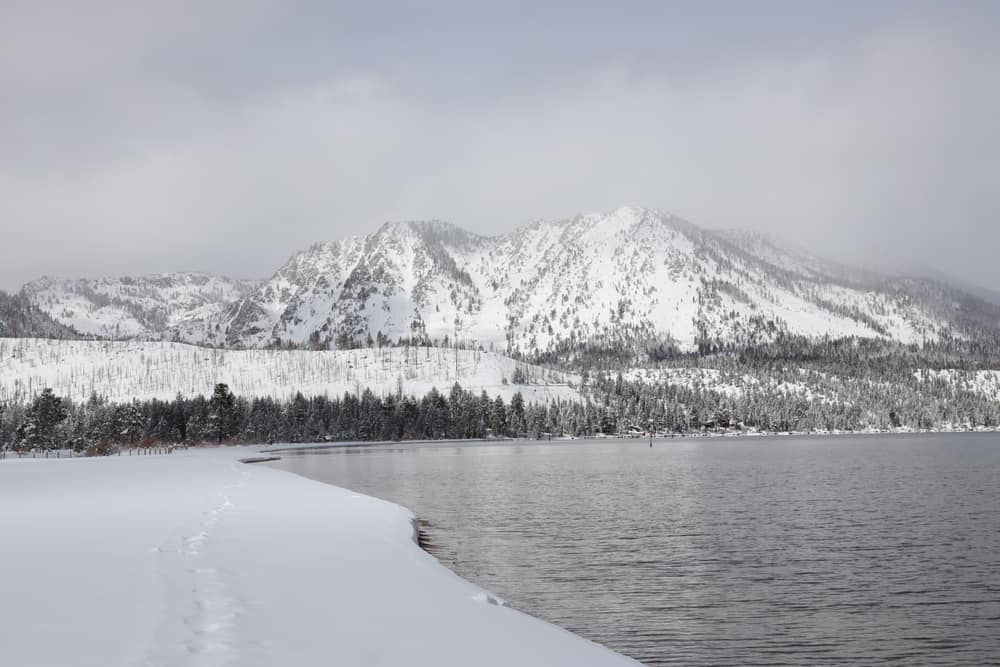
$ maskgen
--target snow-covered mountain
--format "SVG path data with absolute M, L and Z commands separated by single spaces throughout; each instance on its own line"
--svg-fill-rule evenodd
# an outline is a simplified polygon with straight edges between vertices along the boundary
M 24 289 L 38 306 L 80 331 L 123 336 L 149 335 L 212 346 L 263 347 L 288 344 L 337 348 L 403 339 L 450 342 L 539 358 L 581 349 L 672 349 L 686 351 L 754 346 L 790 333 L 816 339 L 854 336 L 892 340 L 907 344 L 975 336 L 984 331 L 997 332 L 1000 310 L 959 290 L 929 280 L 895 279 L 837 264 L 753 233 L 708 231 L 661 211 L 627 207 L 605 213 L 589 214 L 558 221 L 540 221 L 501 236 L 480 236 L 440 221 L 388 223 L 371 235 L 318 244 L 295 255 L 269 279 L 255 286 L 202 276 L 197 287 L 153 288 L 154 279 L 139 279 L 142 286 L 121 281 L 35 282 Z
M 453 341 L 521 354 L 537 355 L 586 346 L 608 348 L 671 345 L 681 350 L 748 345 L 772 340 L 782 332 L 816 338 L 858 336 L 917 343 L 963 333 L 955 313 L 963 307 L 953 299 L 837 265 L 751 234 L 706 231 L 667 213 L 631 207 L 559 221 L 538 222 L 503 236 L 483 237 L 442 222 L 388 223 L 372 235 L 321 244 L 299 253 L 256 291 L 202 320 L 191 319 L 176 327 L 177 339 L 213 345 L 255 347 L 286 343 L 341 346 L 373 339 L 426 338 L 440 342 Z
M 144 276 L 76 280 L 45 277 L 24 285 L 22 292 L 33 304 L 59 322 L 83 334 L 112 339 L 143 338 L 160 338 L 166 336 L 169 329 L 188 320 L 212 318 L 217 311 L 252 291 L 258 283 L 199 273 L 169 273 Z
M 833 282 L 861 286 L 884 280 L 886 276 L 871 270 L 845 265 L 817 255 L 786 240 L 755 231 L 736 229 L 713 230 L 715 235 L 735 246 L 740 250 L 768 264 L 788 272 L 820 282 Z

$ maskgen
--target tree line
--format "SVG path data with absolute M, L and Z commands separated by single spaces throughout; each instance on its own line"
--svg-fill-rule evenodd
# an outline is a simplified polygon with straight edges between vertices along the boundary
M 570 405 L 556 402 L 550 406 L 527 404 L 518 392 L 510 400 L 466 391 L 456 383 L 447 395 L 434 389 L 421 398 L 399 394 L 380 397 L 369 391 L 332 398 L 322 395 L 308 398 L 299 393 L 287 400 L 238 397 L 224 384 L 217 384 L 212 396 L 110 403 L 95 394 L 79 404 L 45 389 L 27 405 L 11 404 L 0 407 L 0 449 L 17 451 L 66 449 L 97 454 L 113 452 L 119 448 L 167 443 L 249 443 L 445 439 L 508 437 L 549 432 L 564 422 L 558 413 Z
M 828 350 L 820 363 L 803 358 L 794 366 L 763 355 L 754 359 L 716 358 L 710 367 L 704 359 L 669 369 L 667 375 L 640 378 L 618 371 L 584 372 L 579 400 L 555 400 L 545 404 L 527 403 L 519 391 L 510 399 L 467 391 L 456 383 L 447 394 L 434 389 L 421 397 L 396 393 L 379 397 L 369 390 L 336 397 L 295 395 L 287 399 L 236 397 L 226 384 L 217 384 L 212 396 L 110 403 L 95 394 L 81 403 L 62 398 L 46 388 L 29 403 L 0 404 L 0 450 L 37 451 L 70 448 L 78 452 L 109 453 L 119 448 L 171 443 L 234 442 L 251 443 L 396 440 L 615 435 L 645 433 L 682 434 L 707 431 L 791 431 L 1000 427 L 1000 377 L 993 377 L 991 386 L 981 386 L 973 369 L 943 376 L 929 368 L 919 371 L 889 355 L 881 356 L 875 350 L 849 346 Z M 844 360 L 854 372 L 844 375 L 835 372 Z

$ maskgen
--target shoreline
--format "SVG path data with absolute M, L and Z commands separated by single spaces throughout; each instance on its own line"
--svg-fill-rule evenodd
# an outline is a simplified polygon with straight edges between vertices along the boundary
M 419 445 L 478 444 L 531 444 L 586 442 L 649 441 L 649 435 L 635 435 L 619 436 L 598 435 L 594 436 L 560 436 L 549 439 L 541 438 L 504 438 L 490 439 L 476 438 L 462 439 L 454 438 L 431 440 L 392 440 L 344 441 L 312 443 L 284 444 L 278 447 L 267 445 L 230 445 L 234 446 L 263 447 L 261 453 L 302 452 L 349 448 Z M 967 435 L 1000 433 L 1000 426 L 968 429 L 880 430 L 846 431 L 751 431 L 690 433 L 653 436 L 653 442 L 665 442 L 689 439 L 693 440 L 706 439 L 837 437 L 893 437 L 927 435 Z
M 559 436 L 551 438 L 459 438 L 403 440 L 330 441 L 314 443 L 285 443 L 279 446 L 257 443 L 229 443 L 219 444 L 209 442 L 189 445 L 163 444 L 157 446 L 189 450 L 203 450 L 217 448 L 259 448 L 259 452 L 265 455 L 274 453 L 318 451 L 342 448 L 354 448 L 419 445 L 484 444 L 569 443 L 579 441 L 636 441 L 649 442 L 649 434 L 641 435 L 631 435 Z M 953 429 L 830 431 L 742 431 L 671 434 L 653 435 L 654 442 L 661 442 L 690 439 L 708 439 L 836 437 L 845 437 L 937 435 L 964 435 L 1000 433 L 1000 425 L 993 427 L 979 427 L 968 429 Z M 68 450 L 50 450 L 57 452 L 56 456 L 32 456 L 30 451 L 20 453 L 11 449 L 0 450 L 0 462 L 5 460 L 50 459 L 89 459 L 112 458 L 117 454 L 90 456 Z M 281 459 L 277 457 L 244 461 L 250 463 Z M 58 452 L 68 452 L 65 457 L 59 457 Z M 135 450 L 143 450 L 138 445 Z
M 412 512 L 398 505 L 278 469 L 248 464 L 269 457 L 257 447 L 196 448 L 159 456 L 16 460 L 0 464 L 0 487 L 13 511 L 0 514 L 0 529 L 9 541 L 4 565 L 19 575 L 6 582 L 5 598 L 13 604 L 0 605 L 0 643 L 10 664 L 124 667 L 139 664 L 236 664 L 245 667 L 382 664 L 484 666 L 573 664 L 598 667 L 636 665 L 635 661 L 550 623 L 503 605 L 493 594 L 464 579 L 420 547 L 420 523 Z

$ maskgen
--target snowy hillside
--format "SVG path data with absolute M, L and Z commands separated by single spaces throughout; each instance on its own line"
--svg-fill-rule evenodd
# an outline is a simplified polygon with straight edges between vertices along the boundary
M 815 337 L 861 336 L 915 343 L 937 339 L 952 326 L 945 311 L 928 309 L 904 293 L 861 285 L 827 263 L 745 236 L 704 231 L 674 216 L 640 208 L 623 208 L 609 213 L 584 215 L 561 221 L 539 222 L 500 237 L 481 237 L 441 222 L 389 223 L 371 236 L 318 245 L 299 254 L 255 292 L 215 317 L 186 322 L 177 329 L 179 339 L 215 345 L 252 346 L 286 343 L 340 346 L 348 340 L 419 338 L 456 340 L 508 352 L 535 355 L 578 346 L 637 349 L 663 343 L 685 350 L 767 342 L 782 332 Z
M 84 334 L 111 339 L 163 337 L 167 329 L 188 320 L 212 317 L 215 311 L 242 297 L 256 287 L 256 283 L 197 273 L 172 273 L 135 277 L 105 278 L 94 280 L 75 280 L 44 277 L 23 286 L 22 293 L 38 307 L 59 322 Z
M 73 339 L 78 337 L 77 333 L 64 325 L 52 319 L 48 314 L 41 310 L 22 294 L 10 295 L 0 290 L 0 337 L 39 337 Z
M 381 397 L 398 391 L 423 397 L 433 386 L 446 393 L 456 381 L 468 390 L 502 396 L 506 401 L 519 390 L 527 402 L 544 403 L 555 398 L 577 399 L 580 380 L 577 376 L 519 363 L 497 354 L 438 348 L 393 348 L 334 351 L 216 350 L 176 343 L 127 341 L 66 341 L 28 338 L 0 340 L 0 402 L 19 402 L 36 395 L 45 387 L 53 388 L 56 394 L 83 401 L 93 392 L 115 402 L 156 398 L 169 400 L 178 394 L 210 396 L 215 383 L 226 382 L 236 394 L 248 397 L 268 396 L 285 399 L 299 390 L 306 396 L 326 394 L 333 397 L 348 392 L 359 394 L 368 388 Z M 515 372 L 524 376 L 525 384 L 514 385 Z
M 410 340 L 475 347 L 538 359 L 589 349 L 641 352 L 649 350 L 708 351 L 759 346 L 787 334 L 814 339 L 856 337 L 889 340 L 905 344 L 994 336 L 1000 328 L 1000 309 L 934 281 L 890 278 L 845 267 L 753 233 L 703 230 L 677 217 L 657 211 L 628 207 L 609 212 L 534 223 L 503 236 L 483 237 L 439 221 L 388 223 L 371 235 L 321 243 L 296 254 L 269 279 L 256 285 L 187 274 L 149 278 L 74 282 L 45 279 L 25 286 L 25 292 L 39 307 L 82 332 L 113 338 L 144 337 L 236 348 L 259 348 L 284 345 L 340 349 Z
M 727 372 L 712 368 L 634 368 L 623 372 L 622 376 L 624 380 L 654 386 L 661 385 L 676 386 L 698 391 L 712 391 L 728 397 L 744 396 L 752 391 L 762 392 L 771 395 L 777 394 L 789 397 L 800 397 L 811 401 L 816 395 L 814 377 L 801 370 L 802 379 L 791 381 L 771 376 L 758 377 L 747 373 Z M 814 380 L 811 384 L 806 380 Z
M 955 391 L 965 391 L 980 395 L 995 401 L 1000 401 L 1000 370 L 982 370 L 972 371 L 956 369 L 921 369 L 913 372 L 919 382 L 930 385 L 935 384 L 953 389 Z
M 862 285 L 884 279 L 884 277 L 872 271 L 847 266 L 818 256 L 804 249 L 781 239 L 766 234 L 746 230 L 726 229 L 714 230 L 714 234 L 727 241 L 743 252 L 763 262 L 799 277 L 820 281 Z

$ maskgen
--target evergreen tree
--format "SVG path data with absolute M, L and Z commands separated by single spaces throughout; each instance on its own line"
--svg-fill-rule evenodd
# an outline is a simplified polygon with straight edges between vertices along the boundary
M 516 436 L 523 433 L 528 429 L 525 420 L 525 404 L 521 393 L 517 391 L 511 399 L 510 408 L 510 412 L 508 421 L 510 428 Z
M 45 388 L 34 400 L 26 412 L 17 434 L 19 449 L 54 449 L 58 446 L 57 435 L 57 427 L 67 418 L 67 412 L 61 398 L 56 396 L 50 388 Z
M 492 405 L 489 417 L 489 424 L 494 436 L 499 436 L 506 435 L 507 431 L 507 413 L 505 404 L 501 396 L 497 396 Z
M 213 395 L 209 402 L 208 423 L 208 430 L 216 439 L 218 444 L 236 434 L 237 420 L 238 413 L 235 398 L 227 385 L 223 383 L 217 383 L 214 388 Z
M 137 403 L 134 402 L 130 404 L 122 406 L 118 406 L 116 418 L 116 422 L 120 430 L 117 434 L 116 440 L 130 445 L 134 445 L 142 439 L 145 421 Z

